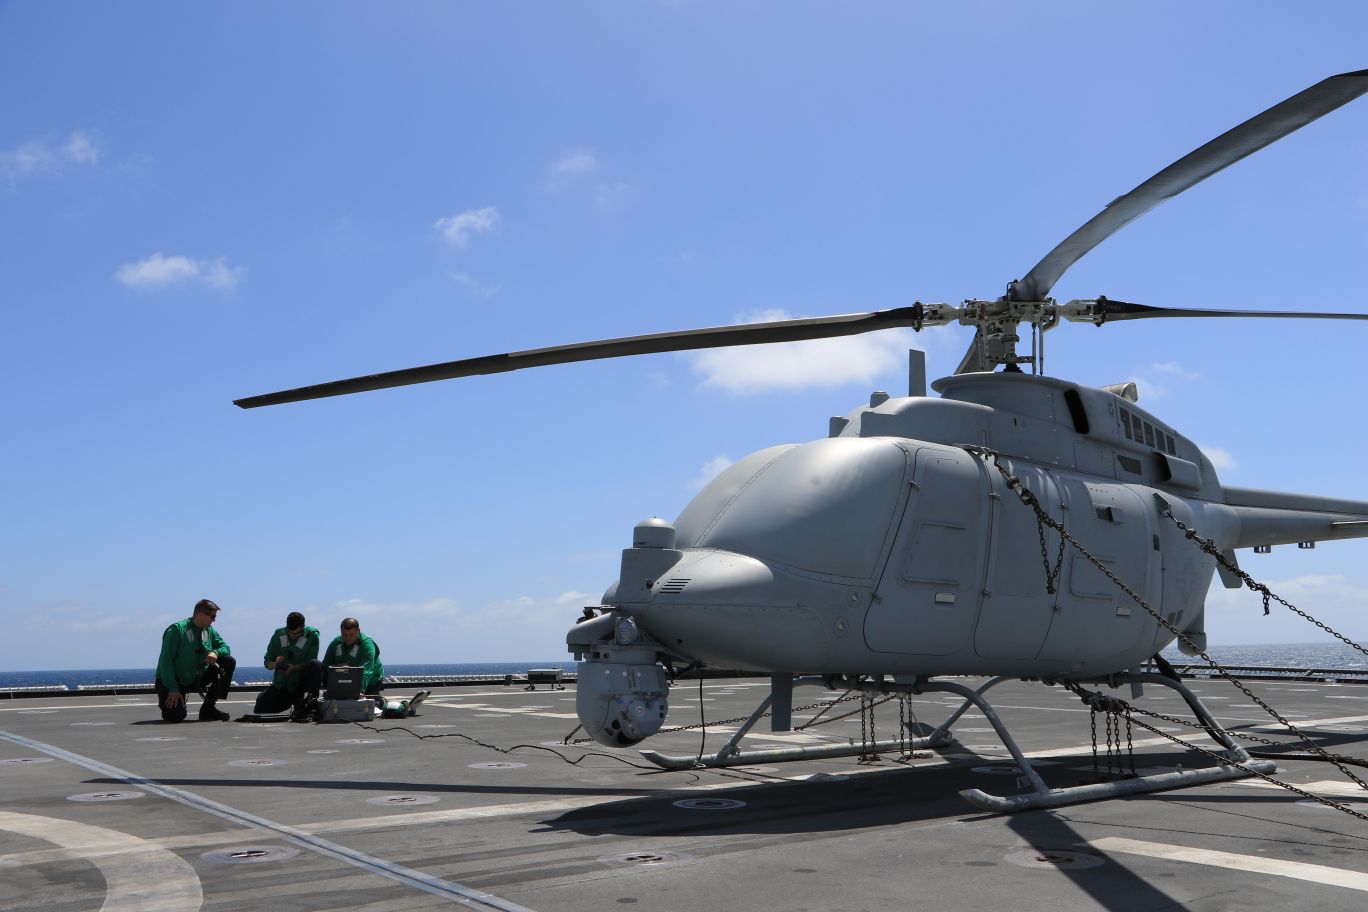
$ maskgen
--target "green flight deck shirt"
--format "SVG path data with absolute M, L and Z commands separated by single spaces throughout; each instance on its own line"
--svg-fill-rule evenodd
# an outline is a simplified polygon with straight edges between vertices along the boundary
M 289 693 L 294 693 L 299 689 L 303 666 L 318 658 L 320 644 L 320 633 L 315 627 L 305 626 L 300 635 L 292 640 L 286 627 L 278 628 L 271 637 L 265 652 L 263 661 L 266 668 L 274 670 L 273 686 L 284 690 Z M 284 656 L 287 665 L 302 666 L 291 673 L 282 668 L 275 670 L 274 662 L 277 656 Z
M 338 665 L 351 666 L 358 666 L 362 668 L 362 690 L 367 690 L 380 681 L 384 674 L 383 666 L 380 660 L 380 649 L 372 639 L 362 633 L 359 637 L 357 643 L 349 647 L 344 644 L 341 636 L 336 637 L 327 648 L 322 664 L 325 668 Z
M 229 647 L 212 625 L 202 629 L 195 625 L 191 617 L 167 626 L 163 636 L 161 650 L 156 670 L 156 676 L 170 692 L 183 692 L 196 689 L 206 663 L 205 656 L 211 651 L 221 656 L 230 655 Z

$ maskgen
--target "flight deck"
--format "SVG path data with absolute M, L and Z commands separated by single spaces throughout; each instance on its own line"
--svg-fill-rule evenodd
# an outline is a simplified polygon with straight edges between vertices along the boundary
M 672 912 L 713 909 L 795 912 L 802 910 L 980 909 L 1041 910 L 1362 910 L 1368 901 L 1368 822 L 1257 779 L 997 816 L 975 809 L 958 792 L 974 788 L 1009 796 L 1027 787 L 985 718 L 972 710 L 956 723 L 953 742 L 932 750 L 676 772 L 648 764 L 638 751 L 576 742 L 575 688 L 530 690 L 492 683 L 436 690 L 413 719 L 338 724 L 161 722 L 149 697 L 108 695 L 10 700 L 0 704 L 0 910 L 399 910 L 438 909 Z M 996 689 L 995 705 L 1050 788 L 1078 785 L 1096 777 L 1089 710 L 1062 688 L 1013 681 Z M 681 680 L 670 692 L 670 728 L 639 746 L 685 757 L 718 750 L 768 692 L 768 679 Z M 1331 752 L 1368 758 L 1368 685 L 1271 681 L 1252 688 Z M 938 724 L 962 702 L 943 694 L 923 694 L 903 706 L 915 719 L 901 720 L 897 699 L 875 707 L 872 726 L 851 700 L 826 709 L 827 723 L 775 733 L 763 722 L 741 740 L 742 751 L 895 738 L 902 720 Z M 1277 777 L 1368 816 L 1368 794 L 1327 763 L 1279 760 Z M 1190 685 L 1231 731 L 1290 742 L 1241 692 L 1215 680 Z M 1136 767 L 1143 774 L 1211 763 L 1136 725 L 1131 734 Z M 1179 696 L 1149 687 L 1135 705 L 1176 718 L 1190 718 Z M 1198 729 L 1138 715 L 1164 731 L 1216 748 Z M 236 718 L 250 711 L 254 693 L 236 692 L 219 704 Z M 843 695 L 805 687 L 796 705 Z M 795 727 L 816 713 L 794 712 Z

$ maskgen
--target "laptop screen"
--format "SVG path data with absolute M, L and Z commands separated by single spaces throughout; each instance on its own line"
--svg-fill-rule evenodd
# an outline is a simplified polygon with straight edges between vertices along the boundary
M 326 690 L 330 698 L 334 699 L 351 700 L 358 699 L 361 695 L 361 669 L 357 667 L 329 667 L 327 671 Z

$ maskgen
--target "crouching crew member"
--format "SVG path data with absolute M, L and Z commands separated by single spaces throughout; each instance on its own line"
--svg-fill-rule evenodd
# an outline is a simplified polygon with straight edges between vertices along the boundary
M 322 663 L 324 667 L 345 666 L 357 666 L 362 668 L 362 690 L 365 695 L 376 696 L 382 688 L 383 666 L 380 660 L 380 649 L 373 640 L 361 632 L 359 622 L 356 618 L 348 617 L 341 622 L 340 635 L 332 641 L 326 651 Z
M 254 712 L 258 714 L 281 712 L 288 708 L 293 708 L 293 717 L 300 720 L 308 718 L 317 703 L 322 669 L 319 662 L 320 634 L 316 627 L 306 626 L 304 614 L 292 611 L 287 617 L 285 626 L 276 630 L 268 643 L 264 657 L 265 668 L 274 672 L 272 684 L 259 695 L 255 703 Z
M 227 721 L 230 717 L 228 713 L 217 709 L 215 703 L 227 695 L 236 663 L 226 643 L 212 625 L 220 609 L 213 601 L 204 598 L 195 605 L 191 617 L 171 624 L 164 632 L 156 673 L 155 688 L 162 718 L 165 722 L 178 723 L 187 717 L 187 693 L 198 692 L 203 698 L 198 717 L 200 721 Z

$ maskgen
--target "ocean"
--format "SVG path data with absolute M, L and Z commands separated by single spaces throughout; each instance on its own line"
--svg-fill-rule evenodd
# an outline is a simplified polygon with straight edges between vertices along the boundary
M 64 685 L 73 690 L 79 685 L 112 685 L 151 684 L 154 679 L 154 668 L 134 669 L 49 670 L 45 671 L 0 672 L 0 689 L 19 687 Z M 575 662 L 547 661 L 543 662 L 424 664 L 385 664 L 386 675 L 426 675 L 448 677 L 467 675 L 497 675 L 525 673 L 529 668 L 557 668 L 574 672 Z M 239 682 L 251 680 L 269 680 L 270 674 L 256 664 L 245 668 L 239 667 L 234 677 Z
M 1220 663 L 1231 665 L 1351 670 L 1368 668 L 1368 656 L 1345 644 L 1299 644 L 1211 646 L 1208 653 Z M 120 685 L 153 683 L 154 670 L 150 668 L 136 669 L 109 669 L 0 672 L 0 689 L 17 687 L 65 685 L 73 690 L 79 685 Z M 560 668 L 568 672 L 575 670 L 575 663 L 562 661 L 530 661 L 505 663 L 385 664 L 387 675 L 424 675 L 448 677 L 489 674 L 496 675 L 525 673 L 529 668 Z M 267 676 L 263 668 L 239 669 L 235 677 L 238 681 L 265 680 Z M 1171 648 L 1163 652 L 1165 658 L 1174 663 L 1189 663 L 1196 661 Z

